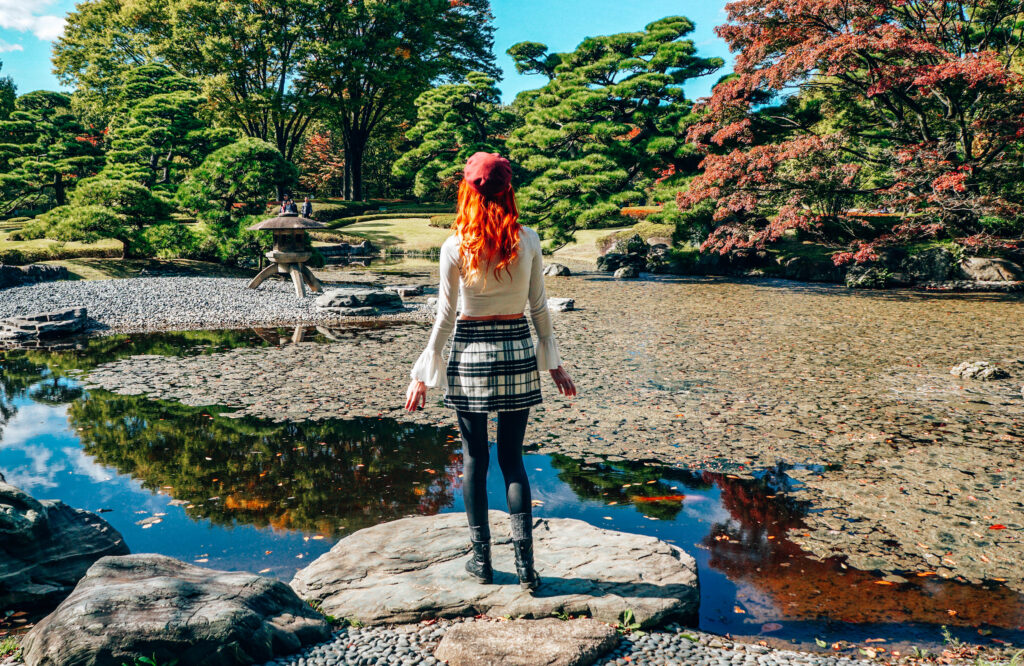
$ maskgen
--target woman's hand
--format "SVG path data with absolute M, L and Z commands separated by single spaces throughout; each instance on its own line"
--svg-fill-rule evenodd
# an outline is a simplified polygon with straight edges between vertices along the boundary
M 410 412 L 414 412 L 419 408 L 425 408 L 425 404 L 427 391 L 427 387 L 424 382 L 417 380 L 412 380 L 407 390 L 407 400 L 404 408 Z
M 549 370 L 552 378 L 558 388 L 559 392 L 564 396 L 569 397 L 573 397 L 577 395 L 577 391 L 574 383 L 571 377 L 563 367 L 559 366 L 558 368 Z

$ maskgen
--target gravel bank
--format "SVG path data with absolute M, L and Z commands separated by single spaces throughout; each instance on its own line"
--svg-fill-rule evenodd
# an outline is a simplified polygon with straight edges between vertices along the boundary
M 335 314 L 318 312 L 314 305 L 315 295 L 308 292 L 305 298 L 296 298 L 291 282 L 267 281 L 256 290 L 246 289 L 247 280 L 236 278 L 169 277 L 146 277 L 122 280 L 76 281 L 57 281 L 4 289 L 0 298 L 0 319 L 76 306 L 86 306 L 94 328 L 131 331 L 198 329 L 333 323 L 344 319 Z M 398 314 L 390 317 L 405 317 L 410 315 Z
M 605 666 L 648 664 L 671 664 L 705 666 L 730 666 L 734 664 L 765 666 L 799 665 L 804 666 L 838 666 L 870 663 L 843 656 L 819 655 L 767 648 L 762 646 L 731 642 L 721 637 L 670 625 L 666 630 L 637 635 L 624 636 L 615 650 L 596 663 Z M 268 662 L 263 666 L 316 666 L 390 664 L 441 664 L 431 655 L 446 631 L 457 622 L 494 621 L 483 619 L 467 619 L 451 621 L 441 621 L 434 624 L 400 625 L 392 627 L 352 628 L 341 629 L 328 641 L 309 648 L 300 653 Z

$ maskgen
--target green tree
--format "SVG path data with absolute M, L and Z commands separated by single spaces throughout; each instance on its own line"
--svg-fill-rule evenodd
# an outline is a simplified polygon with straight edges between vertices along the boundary
M 183 76 L 199 82 L 209 107 L 219 119 L 250 136 L 271 142 L 290 160 L 315 112 L 323 92 L 301 75 L 301 66 L 310 59 L 311 30 L 323 13 L 313 0 L 241 0 L 229 3 L 218 0 L 100 0 L 80 4 L 68 15 L 66 32 L 54 46 L 54 68 L 62 82 L 75 86 L 94 106 L 112 105 L 125 88 L 120 83 L 129 69 L 150 63 L 162 63 Z
M 52 209 L 42 217 L 47 236 L 58 240 L 93 242 L 102 238 L 111 238 L 123 243 L 122 258 L 129 258 L 147 255 L 142 233 L 147 226 L 165 220 L 170 213 L 169 206 L 144 186 L 134 181 L 93 178 L 85 181 L 72 193 L 69 204 Z
M 500 104 L 500 92 L 493 77 L 477 72 L 470 72 L 463 83 L 442 85 L 422 93 L 416 100 L 417 121 L 405 136 L 414 144 L 393 166 L 394 175 L 413 181 L 415 195 L 421 199 L 436 196 L 449 199 L 454 195 L 457 178 L 468 157 L 478 151 L 504 152 L 504 134 L 509 131 L 514 120 L 513 114 Z
M 683 137 L 693 119 L 692 102 L 685 97 L 683 85 L 688 79 L 710 74 L 722 66 L 722 59 L 698 57 L 692 40 L 682 39 L 695 29 L 686 17 L 668 17 L 647 25 L 646 30 L 585 39 L 572 53 L 549 55 L 537 43 L 518 44 L 509 50 L 521 72 L 544 73 L 554 78 L 538 92 L 529 92 L 530 104 L 522 126 L 513 132 L 508 144 L 512 156 L 527 173 L 528 185 L 518 190 L 525 221 L 544 229 L 557 242 L 568 242 L 575 229 L 597 227 L 618 219 L 621 206 L 644 201 L 645 191 L 666 168 L 693 169 L 696 163 L 694 148 Z
M 177 200 L 184 208 L 194 211 L 206 225 L 218 246 L 222 260 L 232 260 L 245 256 L 256 256 L 265 249 L 269 238 L 267 234 L 255 234 L 245 229 L 253 220 L 247 217 L 265 212 L 268 201 L 278 189 L 290 186 L 297 180 L 297 169 L 272 145 L 258 139 L 244 138 L 212 153 L 195 169 L 178 189 Z
M 0 120 L 6 119 L 14 109 L 16 97 L 16 87 L 11 76 L 0 77 Z M 2 69 L 2 62 L 0 62 L 0 69 Z
M 116 177 L 132 179 L 148 187 L 174 190 L 189 170 L 196 167 L 211 153 L 236 139 L 232 130 L 210 128 L 197 113 L 203 102 L 200 97 L 186 90 L 149 96 L 131 107 L 123 119 L 113 126 L 108 135 L 109 148 L 104 173 Z
M 70 97 L 62 93 L 46 91 L 33 91 L 17 98 L 14 109 L 5 121 L 0 121 L 0 186 L 4 198 L 2 202 L 3 212 L 8 213 L 19 206 L 55 203 L 57 205 L 66 205 L 68 193 L 79 179 L 95 174 L 103 164 L 101 136 L 94 129 L 85 127 L 72 111 Z
M 322 11 L 324 18 L 318 25 L 315 57 L 304 67 L 304 75 L 329 95 L 327 112 L 332 125 L 340 131 L 345 155 L 345 198 L 356 200 L 364 198 L 363 182 L 365 153 L 381 123 L 390 118 L 401 118 L 413 105 L 415 99 L 435 83 L 462 79 L 471 71 L 480 71 L 493 76 L 499 76 L 493 57 L 493 26 L 488 0 L 394 0 L 387 2 L 364 0 L 329 0 Z

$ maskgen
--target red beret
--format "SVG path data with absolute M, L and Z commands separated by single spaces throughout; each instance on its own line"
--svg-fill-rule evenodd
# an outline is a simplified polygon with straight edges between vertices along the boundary
M 464 180 L 475 190 L 486 197 L 493 197 L 506 191 L 511 185 L 512 172 L 510 162 L 506 159 L 495 153 L 477 152 L 468 159 L 464 171 Z

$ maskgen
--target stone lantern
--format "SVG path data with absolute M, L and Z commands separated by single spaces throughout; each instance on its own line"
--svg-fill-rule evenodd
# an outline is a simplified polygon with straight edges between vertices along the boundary
M 306 230 L 327 227 L 322 223 L 300 216 L 296 213 L 287 212 L 275 217 L 250 226 L 249 230 L 272 230 L 274 242 L 273 249 L 265 254 L 270 263 L 249 283 L 248 288 L 255 289 L 272 274 L 290 275 L 297 295 L 301 298 L 305 296 L 304 282 L 315 292 L 322 292 L 322 285 L 305 263 L 312 257 L 305 244 Z

